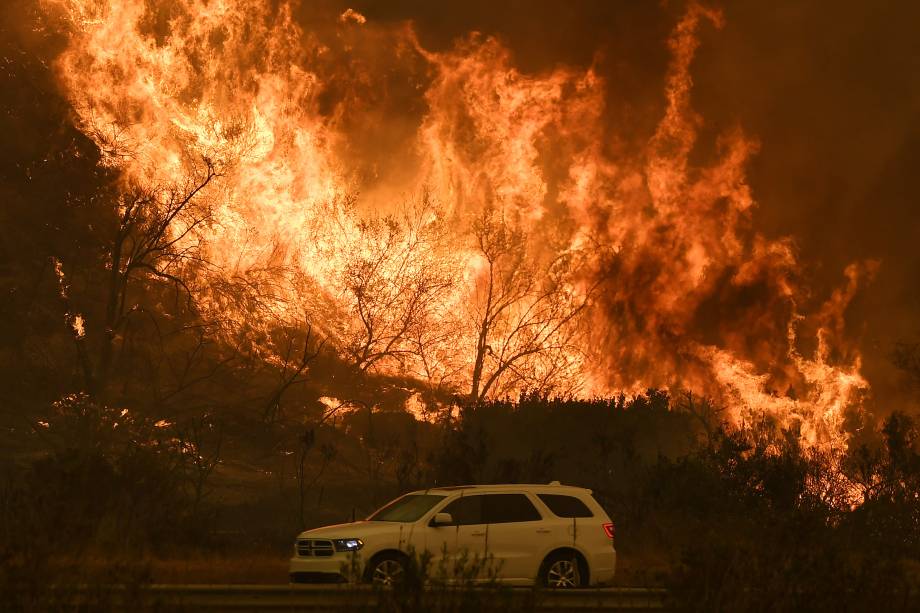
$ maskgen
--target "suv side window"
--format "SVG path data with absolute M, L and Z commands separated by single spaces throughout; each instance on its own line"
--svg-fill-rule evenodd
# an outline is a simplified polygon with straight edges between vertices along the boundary
M 575 497 L 566 495 L 550 494 L 538 494 L 539 499 L 558 517 L 567 518 L 585 518 L 594 516 L 592 512 L 582 501 Z
M 523 494 L 488 494 L 481 496 L 483 500 L 482 508 L 484 523 L 492 524 L 501 523 L 537 521 L 543 519 L 531 501 Z
M 469 495 L 458 498 L 443 508 L 442 512 L 450 513 L 452 517 L 454 525 L 463 525 L 480 524 L 485 523 L 482 518 L 482 495 Z

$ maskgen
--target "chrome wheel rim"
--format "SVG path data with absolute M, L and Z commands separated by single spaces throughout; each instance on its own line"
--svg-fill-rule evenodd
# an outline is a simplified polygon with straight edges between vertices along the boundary
M 576 562 L 572 560 L 558 560 L 549 567 L 547 574 L 547 586 L 555 588 L 568 588 L 577 587 L 580 583 L 580 576 L 578 566 Z
M 380 585 L 391 586 L 400 582 L 404 573 L 403 565 L 396 560 L 388 559 L 382 561 L 375 566 L 372 578 L 374 583 Z

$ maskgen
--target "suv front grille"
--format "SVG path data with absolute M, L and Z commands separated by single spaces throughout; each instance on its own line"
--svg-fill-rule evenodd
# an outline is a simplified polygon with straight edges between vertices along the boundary
M 297 544 L 297 552 L 300 557 L 328 557 L 333 555 L 334 551 L 334 547 L 332 541 L 328 540 L 308 539 L 298 539 Z

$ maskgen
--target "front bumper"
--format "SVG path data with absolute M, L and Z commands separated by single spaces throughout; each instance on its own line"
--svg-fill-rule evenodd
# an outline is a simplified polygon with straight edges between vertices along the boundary
M 289 560 L 289 573 L 291 583 L 337 583 L 351 581 L 359 576 L 360 569 L 353 554 L 342 552 L 323 558 L 294 556 Z

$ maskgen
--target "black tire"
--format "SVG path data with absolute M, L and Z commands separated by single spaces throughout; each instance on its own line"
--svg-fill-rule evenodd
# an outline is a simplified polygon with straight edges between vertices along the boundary
M 539 579 L 542 586 L 551 589 L 569 589 L 585 587 L 588 585 L 588 570 L 587 565 L 582 556 L 573 551 L 566 552 L 562 551 L 550 555 L 546 558 L 540 568 Z
M 366 568 L 364 577 L 365 582 L 380 586 L 392 586 L 400 584 L 405 581 L 407 570 L 407 566 L 405 557 L 396 553 L 384 553 L 378 555 L 371 559 Z

